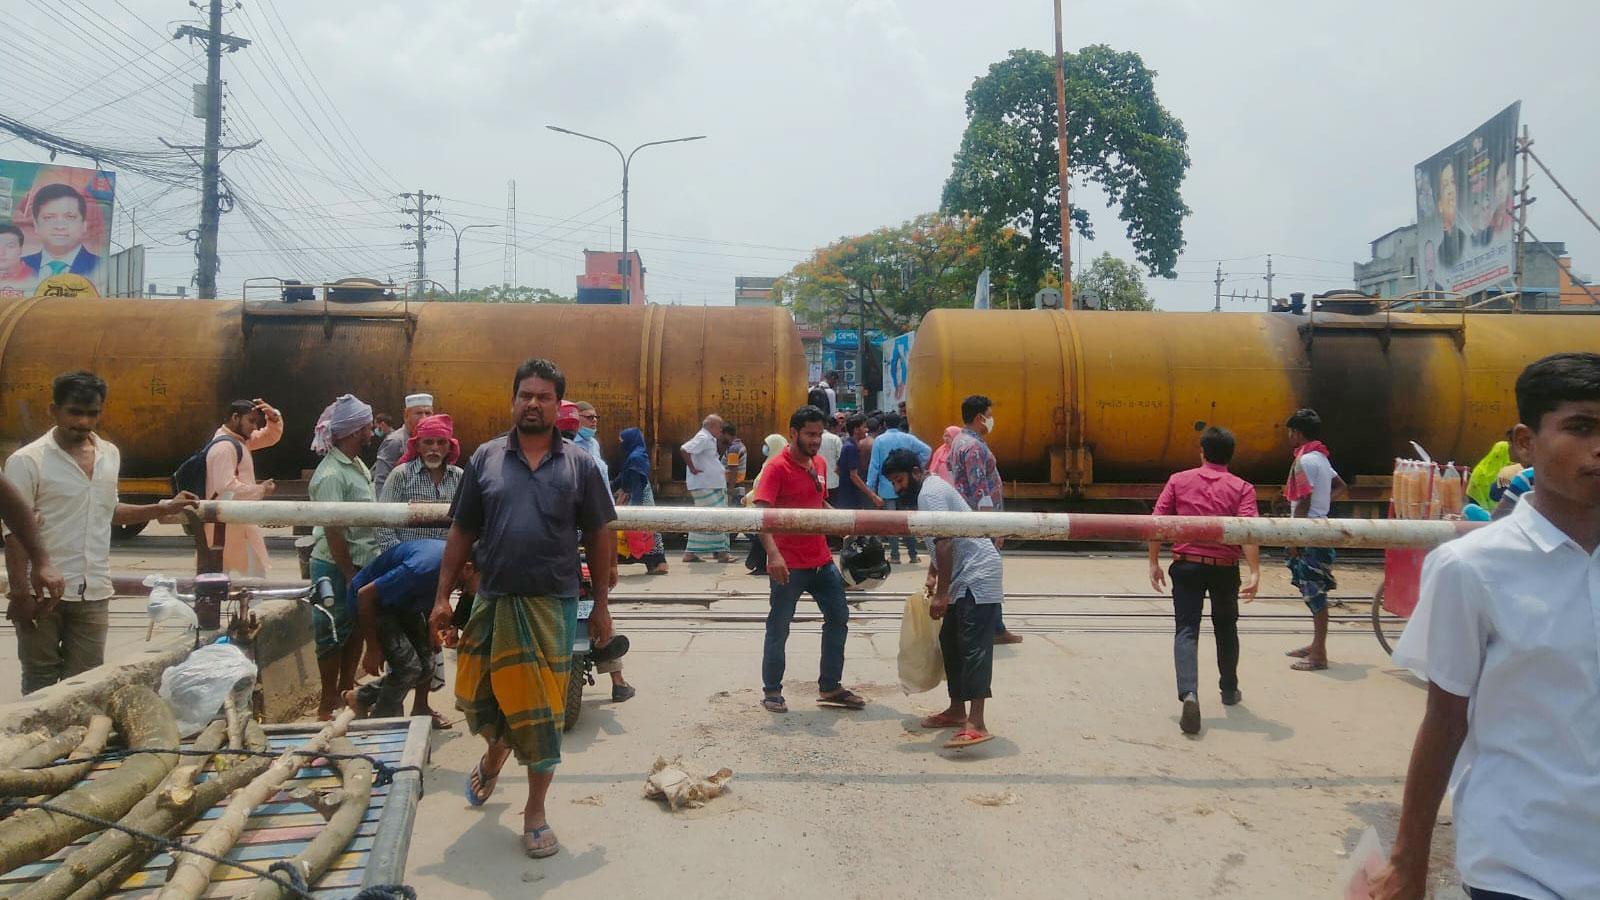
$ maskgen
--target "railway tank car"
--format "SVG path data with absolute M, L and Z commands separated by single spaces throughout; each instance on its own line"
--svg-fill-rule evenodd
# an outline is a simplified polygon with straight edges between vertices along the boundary
M 264 397 L 284 411 L 287 429 L 279 446 L 256 454 L 257 475 L 294 479 L 316 463 L 308 447 L 315 417 L 338 393 L 353 392 L 379 409 L 399 414 L 406 392 L 431 391 L 441 412 L 451 413 L 465 450 L 509 427 L 512 372 L 528 356 L 548 356 L 565 370 L 568 397 L 593 401 L 602 417 L 601 436 L 610 451 L 621 428 L 637 425 L 645 431 L 657 479 L 670 482 L 681 469 L 675 450 L 711 411 L 755 434 L 786 430 L 787 417 L 806 395 L 806 370 L 798 331 L 788 312 L 780 309 L 448 303 L 383 300 L 353 303 L 33 298 L 0 302 L 0 454 L 7 454 L 48 429 L 51 380 L 60 372 L 88 368 L 108 380 L 110 394 L 100 431 L 121 448 L 123 483 L 163 494 L 168 476 L 214 432 L 230 399 Z
M 1552 352 L 1600 348 L 1600 315 L 1543 313 L 1373 312 L 1369 314 L 1207 313 L 1033 310 L 989 311 L 940 309 L 928 314 L 917 333 L 909 365 L 908 416 L 921 437 L 932 443 L 947 424 L 958 422 L 961 398 L 976 392 L 994 400 L 997 429 L 990 439 L 1010 496 L 1040 507 L 1071 500 L 1153 500 L 1169 473 L 1199 464 L 1197 432 L 1212 423 L 1230 428 L 1239 439 L 1233 470 L 1258 485 L 1265 500 L 1283 481 L 1292 455 L 1284 420 L 1299 406 L 1320 412 L 1335 466 L 1352 486 L 1352 499 L 1379 513 L 1396 456 L 1413 456 L 1413 440 L 1438 460 L 1474 463 L 1516 420 L 1514 381 L 1524 365 Z

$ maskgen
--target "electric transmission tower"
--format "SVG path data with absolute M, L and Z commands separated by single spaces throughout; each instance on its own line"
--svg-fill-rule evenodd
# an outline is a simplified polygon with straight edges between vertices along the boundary
M 503 288 L 508 291 L 517 285 L 517 259 L 516 246 L 518 238 L 517 231 L 516 202 L 516 181 L 512 178 L 508 183 L 508 190 L 505 229 L 506 240 L 503 257 Z

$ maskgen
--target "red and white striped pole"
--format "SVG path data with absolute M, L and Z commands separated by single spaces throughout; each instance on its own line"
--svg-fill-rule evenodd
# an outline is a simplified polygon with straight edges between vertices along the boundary
M 613 529 L 664 532 L 763 532 L 855 535 L 1010 538 L 1047 541 L 1142 542 L 1212 542 L 1220 544 L 1352 548 L 1422 547 L 1436 546 L 1481 526 L 1482 522 L 1448 521 L 1149 516 L 1069 513 L 981 512 L 927 512 L 619 506 Z M 203 501 L 197 510 L 204 521 L 279 526 L 302 525 L 391 527 L 441 527 L 449 524 L 447 503 L 352 503 L 297 501 Z

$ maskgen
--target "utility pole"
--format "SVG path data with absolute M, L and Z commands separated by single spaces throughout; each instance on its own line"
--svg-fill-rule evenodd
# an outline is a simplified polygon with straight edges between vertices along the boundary
M 174 38 L 187 38 L 204 42 L 207 55 L 207 82 L 205 86 L 205 135 L 203 148 L 183 147 L 176 149 L 203 150 L 202 162 L 201 215 L 197 238 L 197 295 L 203 299 L 215 298 L 217 273 L 220 267 L 218 256 L 218 233 L 222 208 L 220 161 L 220 152 L 251 148 L 260 141 L 237 147 L 221 146 L 222 124 L 222 97 L 221 58 L 224 51 L 233 52 L 251 45 L 249 40 L 222 31 L 223 0 L 209 0 L 209 23 L 205 31 L 187 24 L 175 30 Z
M 1223 274 L 1220 262 L 1217 265 L 1215 280 L 1215 295 L 1214 312 L 1221 312 L 1221 289 L 1223 281 Z
M 474 228 L 488 228 L 499 227 L 498 225 L 484 223 L 468 225 L 464 227 L 458 228 L 452 223 L 444 219 L 435 212 L 429 214 L 436 220 L 452 230 L 454 237 L 455 250 L 454 257 L 454 284 L 453 295 L 458 298 L 460 294 L 460 275 L 461 245 L 462 235 Z
M 414 193 L 408 193 L 397 195 L 401 199 L 415 202 L 415 207 L 403 207 L 399 212 L 417 217 L 415 223 L 405 223 L 400 226 L 406 230 L 415 230 L 417 234 L 415 241 L 409 243 L 415 246 L 417 251 L 416 280 L 422 282 L 427 280 L 425 254 L 427 244 L 426 233 L 436 227 L 427 223 L 428 218 L 435 212 L 427 208 L 427 202 L 439 200 L 439 195 L 426 193 L 420 188 Z
M 623 280 L 624 303 L 631 306 L 631 259 L 628 245 L 629 199 L 629 172 L 634 154 L 647 147 L 675 143 L 695 141 L 705 139 L 705 134 L 643 143 L 625 154 L 617 145 L 605 139 L 553 125 L 546 125 L 549 130 L 594 141 L 608 145 L 617 153 L 623 165 L 621 194 L 622 204 L 622 245 L 621 262 L 618 267 Z
M 1071 309 L 1076 306 L 1072 298 L 1070 237 L 1071 231 L 1071 209 L 1069 199 L 1069 153 L 1066 123 L 1064 76 L 1064 55 L 1062 29 L 1062 11 L 1061 0 L 1054 0 L 1055 29 L 1055 54 L 1057 110 L 1059 188 L 1059 209 L 1061 222 L 1062 288 L 1064 299 L 1064 308 Z
M 1272 254 L 1267 254 L 1265 279 L 1267 292 L 1268 305 L 1270 310 L 1273 293 L 1273 283 Z
M 1531 141 L 1528 127 L 1524 124 L 1521 138 L 1518 142 L 1518 154 L 1521 158 L 1522 171 L 1518 207 L 1515 281 L 1516 295 L 1511 312 L 1518 312 L 1523 304 L 1525 253 L 1525 247 L 1527 240 L 1527 210 L 1531 201 L 1529 195 L 1530 176 L 1528 162 L 1528 157 L 1531 151 Z

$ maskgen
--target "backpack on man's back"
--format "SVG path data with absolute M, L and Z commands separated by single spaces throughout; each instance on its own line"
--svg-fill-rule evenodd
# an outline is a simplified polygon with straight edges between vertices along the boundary
M 226 441 L 232 444 L 236 453 L 235 463 L 236 467 L 242 460 L 244 446 L 238 439 L 225 435 L 216 435 L 197 452 L 184 460 L 170 478 L 170 484 L 175 495 L 185 490 L 202 499 L 206 499 L 207 464 L 206 459 L 210 449 L 220 441 Z

